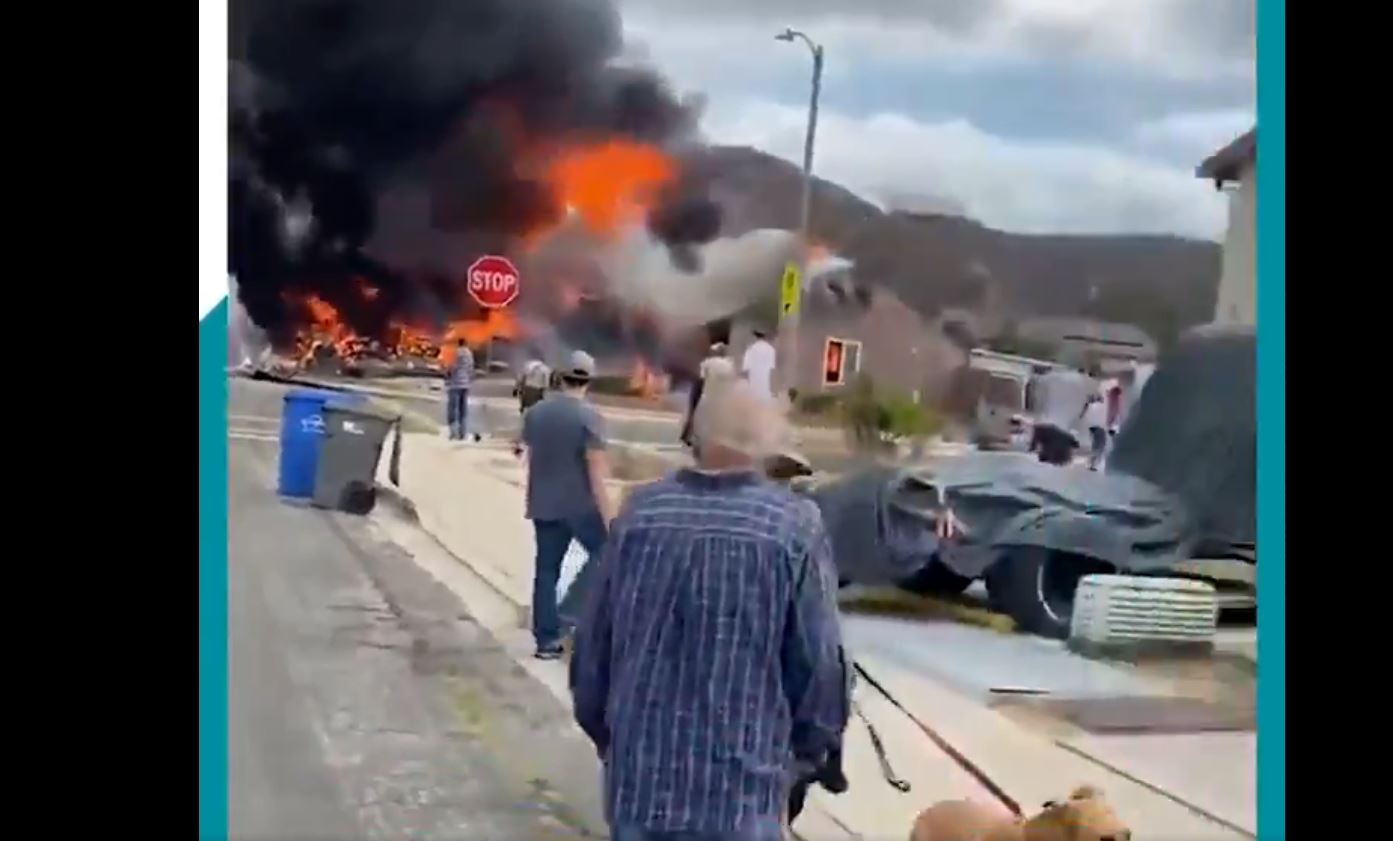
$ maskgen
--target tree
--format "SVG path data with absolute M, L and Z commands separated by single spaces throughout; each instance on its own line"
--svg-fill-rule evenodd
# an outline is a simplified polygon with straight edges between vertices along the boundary
M 909 396 L 891 389 L 879 388 L 870 376 L 861 375 L 849 385 L 841 401 L 842 417 L 847 433 L 856 447 L 863 450 L 880 451 L 891 449 L 901 441 L 921 440 L 937 432 L 942 427 L 942 420 L 938 415 L 916 402 Z

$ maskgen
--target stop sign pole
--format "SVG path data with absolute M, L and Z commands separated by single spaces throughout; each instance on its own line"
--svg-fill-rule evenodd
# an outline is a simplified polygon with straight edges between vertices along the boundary
M 508 258 L 498 255 L 486 255 L 474 260 L 467 273 L 467 288 L 471 296 L 480 307 L 489 311 L 506 309 L 520 294 L 520 274 L 516 267 Z M 490 332 L 487 351 L 486 371 L 491 368 L 493 352 L 493 336 Z

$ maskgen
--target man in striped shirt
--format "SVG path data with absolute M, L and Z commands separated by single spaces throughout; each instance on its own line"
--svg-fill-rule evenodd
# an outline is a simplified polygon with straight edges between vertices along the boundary
M 617 521 L 598 567 L 590 607 L 578 628 L 570 671 L 575 715 L 603 759 L 606 813 L 615 841 L 773 841 L 782 837 L 782 815 L 794 778 L 819 765 L 839 742 L 849 710 L 829 538 L 814 504 L 759 476 L 755 465 L 780 438 L 782 419 L 749 383 L 737 380 L 722 384 L 703 397 L 696 416 L 697 466 L 634 491 Z

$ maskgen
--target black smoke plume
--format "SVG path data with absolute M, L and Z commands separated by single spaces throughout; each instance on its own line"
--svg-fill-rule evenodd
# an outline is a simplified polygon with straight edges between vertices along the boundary
M 389 189 L 413 189 L 429 195 L 429 225 L 505 252 L 516 235 L 557 220 L 562 212 L 527 165 L 528 152 L 545 144 L 616 136 L 664 145 L 691 138 L 696 113 L 680 101 L 662 79 L 645 69 L 615 63 L 623 47 L 619 17 L 606 0 L 232 0 L 230 267 L 249 316 L 276 341 L 284 341 L 297 323 L 294 294 L 314 293 L 337 307 L 355 331 L 380 334 L 388 319 L 441 294 L 439 280 L 423 282 L 409 265 L 393 265 L 367 247 L 378 227 L 379 198 Z M 714 204 L 684 189 L 674 192 L 654 213 L 649 228 L 687 262 L 693 245 L 714 238 L 721 224 Z M 369 302 L 359 292 L 364 282 L 379 291 Z

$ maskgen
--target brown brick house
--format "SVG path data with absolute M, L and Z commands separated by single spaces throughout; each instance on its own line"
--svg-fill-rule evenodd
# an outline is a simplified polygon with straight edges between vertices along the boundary
M 857 373 L 868 374 L 879 384 L 891 386 L 928 404 L 936 403 L 948 388 L 953 371 L 964 363 L 967 355 L 946 338 L 936 325 L 929 323 L 890 291 L 878 288 L 842 295 L 821 290 L 805 295 L 798 334 L 799 348 L 796 371 L 796 387 L 804 394 L 838 390 L 849 384 Z M 824 383 L 824 367 L 829 339 L 839 341 L 845 349 L 845 374 L 840 382 Z M 732 343 L 737 361 L 752 338 L 748 324 L 736 324 L 732 331 Z

